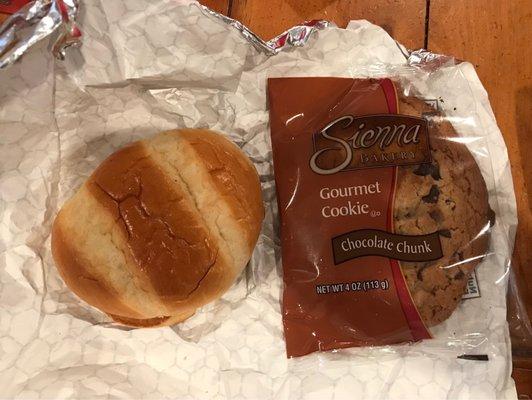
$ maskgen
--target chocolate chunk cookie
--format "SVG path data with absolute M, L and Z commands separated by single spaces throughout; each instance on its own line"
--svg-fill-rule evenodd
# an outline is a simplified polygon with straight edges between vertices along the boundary
M 489 239 L 489 228 L 493 213 L 489 207 L 487 189 L 477 163 L 448 120 L 422 100 L 411 97 L 399 97 L 399 114 L 425 116 L 429 122 L 429 129 L 432 163 L 419 165 L 398 167 L 397 186 L 394 208 L 394 225 L 396 233 L 414 235 L 426 234 L 439 231 L 444 257 L 436 261 L 424 262 L 401 262 L 401 267 L 413 299 L 425 324 L 431 326 L 438 324 L 449 317 L 458 305 L 465 291 L 468 278 L 487 251 Z

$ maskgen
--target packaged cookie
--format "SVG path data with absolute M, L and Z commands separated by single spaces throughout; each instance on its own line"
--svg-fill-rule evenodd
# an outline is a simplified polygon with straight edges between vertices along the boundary
M 438 110 L 438 103 L 406 91 L 392 79 L 310 78 L 273 78 L 268 83 L 272 144 L 278 203 L 280 213 L 284 286 L 283 319 L 288 356 L 301 356 L 315 351 L 357 346 L 387 345 L 431 338 L 431 328 L 450 317 L 468 290 L 474 290 L 475 268 L 480 265 L 488 249 L 490 228 L 495 216 L 489 205 L 486 183 L 473 156 L 444 114 Z
M 422 50 L 410 52 L 379 27 L 366 21 L 351 21 L 344 30 L 322 20 L 295 27 L 266 43 L 243 25 L 191 1 L 85 1 L 77 14 L 78 2 L 38 1 L 18 13 L 13 35 L 0 46 L 0 154 L 0 205 L 3 215 L 0 230 L 0 398 L 60 398 L 365 399 L 508 399 L 517 397 L 511 375 L 511 350 L 508 332 L 506 294 L 511 281 L 511 258 L 517 215 L 509 162 L 504 141 L 473 65 Z M 83 33 L 81 47 L 71 46 L 78 25 Z M 243 216 L 251 200 L 256 219 Z M 208 278 L 219 264 L 222 280 Z M 92 191 L 88 197 L 75 194 L 89 185 Z M 185 137 L 191 128 L 199 135 L 192 142 Z M 79 261 L 91 268 L 79 275 Z M 66 254 L 80 248 L 84 251 L 74 257 Z M 131 155 L 117 164 L 117 155 Z M 106 294 L 98 296 L 99 281 Z

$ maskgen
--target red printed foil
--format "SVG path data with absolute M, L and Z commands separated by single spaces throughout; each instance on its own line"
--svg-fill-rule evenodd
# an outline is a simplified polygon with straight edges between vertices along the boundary
M 30 2 L 30 0 L 0 0 L 0 13 L 4 13 L 11 14 L 16 12 L 22 7 L 26 4 Z

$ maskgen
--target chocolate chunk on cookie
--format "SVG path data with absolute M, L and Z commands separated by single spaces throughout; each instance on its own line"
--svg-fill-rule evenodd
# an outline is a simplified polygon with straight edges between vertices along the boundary
M 437 203 L 439 196 L 440 192 L 437 185 L 432 185 L 428 194 L 422 197 L 422 200 L 427 203 Z
M 442 246 L 444 257 L 438 260 L 420 263 L 412 262 L 401 262 L 401 267 L 413 299 L 423 320 L 427 326 L 433 326 L 447 319 L 459 304 L 466 287 L 470 275 L 487 251 L 489 237 L 489 226 L 494 223 L 495 216 L 488 203 L 488 195 L 486 185 L 475 159 L 464 144 L 454 140 L 458 135 L 451 124 L 433 108 L 420 99 L 412 97 L 399 97 L 399 110 L 401 114 L 420 116 L 429 115 L 429 128 L 432 162 L 413 166 L 399 166 L 397 174 L 397 188 L 394 209 L 394 228 L 396 233 L 411 235 L 419 235 L 438 232 Z
M 420 164 L 413 172 L 417 175 L 424 176 L 430 175 L 433 179 L 437 180 L 441 179 L 439 168 L 438 164 L 425 163 L 424 164 Z

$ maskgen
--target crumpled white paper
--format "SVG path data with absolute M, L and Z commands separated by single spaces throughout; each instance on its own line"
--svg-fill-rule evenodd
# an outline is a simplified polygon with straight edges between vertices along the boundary
M 314 35 L 303 48 L 289 48 L 274 57 L 261 54 L 235 30 L 188 1 L 112 0 L 85 0 L 78 19 L 85 38 L 81 49 L 69 49 L 65 63 L 54 61 L 42 42 L 17 64 L 0 73 L 0 398 L 122 398 L 347 399 L 472 399 L 517 398 L 510 375 L 511 361 L 505 302 L 508 269 L 516 223 L 515 200 L 506 149 L 483 88 L 471 64 L 446 65 L 431 73 L 406 67 L 404 52 L 384 30 L 365 21 L 352 21 L 346 29 L 329 28 Z M 345 350 L 286 360 L 280 310 L 281 278 L 277 218 L 265 93 L 267 76 L 379 76 L 398 75 L 425 98 L 442 99 L 441 106 L 473 152 L 488 184 L 491 205 L 497 214 L 489 255 L 477 270 L 482 297 L 465 300 L 449 320 L 435 329 L 435 340 L 404 346 Z M 206 127 L 224 132 L 250 156 L 260 173 L 266 212 L 262 233 L 248 270 L 221 300 L 205 307 L 185 323 L 171 328 L 130 330 L 113 325 L 106 317 L 74 296 L 57 275 L 50 252 L 49 228 L 59 207 L 105 157 L 126 143 L 175 127 Z M 460 354 L 488 354 L 489 362 L 456 359 Z

